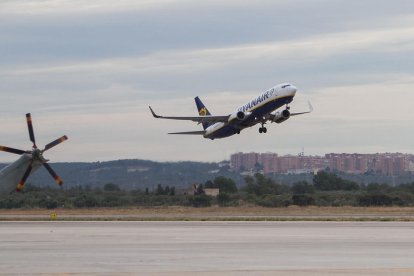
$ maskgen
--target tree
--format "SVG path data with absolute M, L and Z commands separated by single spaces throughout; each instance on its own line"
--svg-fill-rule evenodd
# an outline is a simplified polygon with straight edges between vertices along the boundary
M 235 183 L 232 179 L 221 176 L 219 176 L 214 179 L 214 186 L 218 187 L 220 189 L 220 193 L 225 193 L 229 194 L 236 193 L 237 191 L 237 187 Z
M 294 194 L 312 194 L 316 191 L 315 190 L 314 186 L 305 181 L 295 183 L 292 187 L 292 190 Z
M 204 187 L 207 188 L 219 188 L 218 185 L 217 185 L 210 180 L 209 180 L 205 182 Z
M 258 195 L 256 196 L 271 195 L 279 195 L 283 192 L 283 188 L 281 185 L 277 184 L 270 178 L 268 178 L 261 174 L 257 173 L 254 178 L 253 178 L 249 176 L 245 178 L 246 185 L 246 189 L 248 193 Z
M 249 187 L 253 187 L 255 184 L 255 179 L 251 176 L 249 175 L 245 177 L 244 180 L 246 184 L 246 188 L 249 189 Z
M 352 181 L 347 180 L 343 179 L 332 173 L 324 172 L 325 171 L 320 171 L 314 176 L 313 181 L 315 189 L 323 191 L 348 190 L 346 191 L 357 190 L 360 188 L 358 184 Z
M 164 190 L 164 195 L 169 195 L 170 193 L 170 187 L 167 185 Z
M 157 187 L 156 191 L 156 195 L 164 195 L 164 189 L 161 184 L 158 184 Z
M 110 183 L 108 183 L 104 185 L 104 191 L 120 191 L 120 189 L 116 184 Z

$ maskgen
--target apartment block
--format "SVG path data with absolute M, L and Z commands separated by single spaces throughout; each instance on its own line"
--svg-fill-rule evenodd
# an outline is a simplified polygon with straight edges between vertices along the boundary
M 262 171 L 266 174 L 273 173 L 297 173 L 310 172 L 329 168 L 330 170 L 354 174 L 363 174 L 369 172 L 387 175 L 400 175 L 408 171 L 413 170 L 414 156 L 409 154 L 394 153 L 361 154 L 355 153 L 351 154 L 345 153 L 330 153 L 323 156 L 304 156 L 304 154 L 279 156 L 277 153 L 240 153 L 242 152 L 231 155 L 230 166 L 235 171 Z

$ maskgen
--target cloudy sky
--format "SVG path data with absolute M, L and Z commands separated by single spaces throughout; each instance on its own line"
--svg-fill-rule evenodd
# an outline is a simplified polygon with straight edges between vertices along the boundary
M 229 0 L 192 1 L 180 0 L 36 0 L 1 0 L 0 5 L 0 103 L 1 145 L 25 149 L 30 148 L 24 114 L 32 112 L 38 145 L 43 145 L 66 133 L 70 139 L 46 154 L 53 161 L 100 161 L 129 158 L 175 161 L 181 160 L 214 161 L 228 159 L 230 154 L 241 151 L 271 152 L 296 154 L 304 147 L 306 154 L 323 154 L 327 152 L 414 152 L 414 6 L 411 0 L 312 0 L 261 0 L 257 1 Z M 195 136 L 168 136 L 166 132 L 198 130 L 202 127 L 194 123 L 154 120 L 148 110 L 149 103 L 159 113 L 167 115 L 197 115 L 193 97 L 200 96 L 213 114 L 227 114 L 268 88 L 283 82 L 291 82 L 299 89 L 291 110 L 307 110 L 306 100 L 311 100 L 315 109 L 314 113 L 292 119 L 280 125 L 269 125 L 267 135 L 259 135 L 257 127 L 246 130 L 240 135 L 225 139 L 212 141 Z M 17 156 L 0 152 L 0 162 L 11 162 Z

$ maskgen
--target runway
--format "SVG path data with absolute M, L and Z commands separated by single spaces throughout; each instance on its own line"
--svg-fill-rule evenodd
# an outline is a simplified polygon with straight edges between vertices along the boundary
M 59 222 L 55 222 L 0 222 L 0 275 L 19 274 L 54 274 L 111 275 L 295 275 L 349 275 L 354 274 L 377 275 L 414 275 L 414 222 L 408 222 Z

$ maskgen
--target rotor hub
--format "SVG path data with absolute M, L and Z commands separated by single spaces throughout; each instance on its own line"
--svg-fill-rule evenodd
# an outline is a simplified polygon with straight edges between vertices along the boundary
M 42 154 L 41 150 L 40 150 L 36 148 L 35 147 L 32 151 L 32 158 L 35 160 L 43 161 L 44 159 L 43 155 Z

